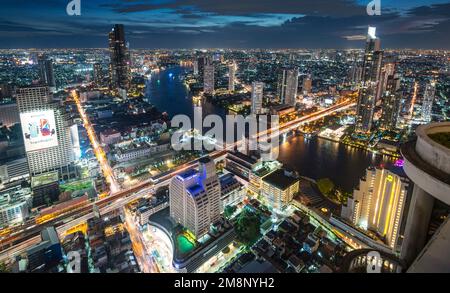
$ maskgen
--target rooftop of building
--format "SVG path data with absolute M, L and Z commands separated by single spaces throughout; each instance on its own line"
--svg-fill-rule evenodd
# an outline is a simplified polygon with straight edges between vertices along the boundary
M 278 169 L 266 176 L 261 179 L 265 182 L 278 188 L 279 189 L 284 190 L 288 188 L 297 182 L 298 182 L 298 179 L 288 176 L 285 174 L 285 170 L 281 169 Z
M 194 169 L 190 169 L 186 171 L 179 174 L 177 177 L 182 178 L 180 179 L 185 180 L 199 173 Z
M 195 197 L 203 193 L 204 191 L 204 190 L 203 186 L 199 184 L 195 184 L 195 185 L 188 187 L 187 190 L 192 197 Z

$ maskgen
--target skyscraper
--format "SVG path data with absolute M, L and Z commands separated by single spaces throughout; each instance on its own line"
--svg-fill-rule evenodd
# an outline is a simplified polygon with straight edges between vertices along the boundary
M 303 94 L 307 94 L 311 93 L 312 89 L 312 82 L 311 77 L 312 76 L 308 75 L 304 77 L 302 87 Z
M 221 203 L 220 204 L 221 191 L 220 182 L 216 173 L 215 164 L 213 160 L 208 157 L 199 158 L 199 170 L 198 172 L 193 169 L 184 172 L 172 178 L 169 188 L 170 196 L 170 214 L 173 219 L 188 229 L 198 238 L 200 238 L 209 232 L 210 225 L 214 223 L 220 219 L 220 215 Z
M 257 115 L 258 114 L 262 114 L 263 112 L 263 97 L 264 83 L 262 82 L 254 82 L 253 81 L 252 86 L 251 103 L 252 101 L 251 108 L 251 114 Z
M 228 85 L 228 89 L 230 92 L 234 92 L 235 88 L 235 80 L 236 68 L 236 64 L 234 61 L 228 66 L 229 72 L 229 78 Z
M 346 219 L 362 229 L 373 231 L 395 252 L 399 252 L 401 248 L 400 246 L 403 233 L 404 227 L 408 212 L 406 208 L 411 189 L 409 180 L 399 167 L 395 167 L 391 169 L 370 168 L 366 170 L 366 177 L 360 180 L 359 188 L 354 190 L 353 197 L 348 199 L 347 205 L 342 208 L 342 217 Z
M 16 98 L 24 137 L 26 153 L 31 176 L 53 171 L 58 171 L 61 179 L 66 179 L 76 176 L 76 171 L 73 165 L 74 159 L 73 147 L 71 141 L 70 126 L 71 126 L 64 109 L 56 102 L 52 101 L 52 94 L 47 86 L 31 86 L 17 89 Z
M 116 24 L 114 26 L 109 34 L 110 67 L 109 69 L 110 79 L 110 85 L 112 89 L 117 90 L 121 89 L 126 90 L 129 88 L 129 57 L 128 50 L 126 45 L 125 38 L 124 26 L 121 24 Z
M 102 65 L 99 63 L 95 63 L 93 66 L 93 73 L 94 83 L 98 86 L 102 85 L 103 79 L 103 72 Z
M 289 68 L 283 68 L 279 74 L 278 85 L 278 95 L 280 100 L 282 104 L 290 105 L 291 106 L 295 106 L 296 102 L 297 93 L 298 87 L 298 68 L 294 67 Z
M 431 120 L 432 108 L 435 97 L 436 85 L 434 81 L 432 81 L 427 84 L 424 92 L 422 104 L 422 120 L 426 122 L 431 122 Z
M 204 93 L 209 94 L 214 94 L 214 85 L 215 81 L 214 76 L 215 72 L 214 64 L 213 64 L 210 62 L 208 62 L 204 67 L 204 76 L 203 80 L 204 86 Z
M 380 78 L 381 68 L 383 53 L 380 49 L 380 40 L 376 36 L 376 27 L 369 27 L 363 63 L 362 80 L 361 88 L 359 93 L 355 129 L 358 132 L 362 132 L 367 133 L 371 131 L 375 104 L 379 91 L 378 87 Z
M 400 89 L 400 77 L 393 72 L 391 73 L 393 74 L 386 77 L 386 84 L 383 98 L 382 109 L 381 124 L 381 128 L 389 130 L 395 130 L 397 124 L 400 111 L 401 102 L 402 96 L 402 92 Z
M 39 76 L 41 84 L 46 85 L 47 85 L 52 93 L 56 90 L 56 85 L 53 66 L 53 62 L 52 60 L 47 58 L 48 57 L 44 54 L 40 54 L 38 57 Z

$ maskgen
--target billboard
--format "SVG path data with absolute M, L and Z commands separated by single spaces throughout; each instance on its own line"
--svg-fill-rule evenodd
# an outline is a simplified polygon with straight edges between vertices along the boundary
M 56 128 L 54 112 L 53 110 L 44 110 L 42 111 L 33 112 L 25 113 L 21 113 L 20 116 L 21 123 L 25 146 L 27 152 L 45 149 L 48 148 L 58 146 L 58 144 Z

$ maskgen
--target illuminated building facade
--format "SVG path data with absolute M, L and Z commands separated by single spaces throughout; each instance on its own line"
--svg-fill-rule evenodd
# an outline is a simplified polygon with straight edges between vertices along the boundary
M 30 151 L 26 149 L 27 158 L 31 176 L 52 171 L 58 171 L 61 178 L 66 179 L 75 177 L 76 171 L 73 165 L 75 161 L 71 136 L 70 124 L 65 111 L 58 103 L 52 101 L 52 94 L 47 86 L 31 86 L 17 89 L 16 96 L 18 109 L 20 114 L 35 113 L 45 112 L 50 110 L 54 113 L 54 117 L 57 140 L 57 145 L 49 147 L 42 143 L 41 149 Z M 22 129 L 26 129 L 27 125 L 22 125 Z
M 204 92 L 207 94 L 214 94 L 214 88 L 215 78 L 214 80 L 215 69 L 213 64 L 208 62 L 204 67 L 204 75 L 203 79 L 204 83 Z
M 384 240 L 385 244 L 391 248 L 394 252 L 399 252 L 402 244 L 404 226 L 407 216 L 408 199 L 411 185 L 409 179 L 402 172 L 400 168 L 390 169 L 370 168 L 366 170 L 366 177 L 360 180 L 359 188 L 354 190 L 353 197 L 348 199 L 347 205 L 342 208 L 342 217 L 357 226 L 363 229 L 374 233 Z
M 383 98 L 382 108 L 381 125 L 383 129 L 391 130 L 395 130 L 397 125 L 399 114 L 400 114 L 401 102 L 403 94 L 400 88 L 400 79 L 398 75 L 393 74 L 386 77 L 386 86 Z
M 298 68 L 294 67 L 289 68 L 283 68 L 279 74 L 278 85 L 278 95 L 280 100 L 282 104 L 286 104 L 291 106 L 295 106 L 296 102 L 298 87 Z
M 252 86 L 251 103 L 252 101 L 251 108 L 251 114 L 255 114 L 255 115 L 264 113 L 263 112 L 263 97 L 264 83 L 260 82 L 254 82 L 253 81 Z
M 367 133 L 371 131 L 373 121 L 373 117 L 375 105 L 379 91 L 379 82 L 380 78 L 383 53 L 380 48 L 380 39 L 376 37 L 376 27 L 369 27 L 363 63 L 362 80 L 361 88 L 359 94 L 358 100 L 356 121 L 355 130 L 359 132 Z
M 39 76 L 41 83 L 48 86 L 53 93 L 56 89 L 56 85 L 53 66 L 53 62 L 52 60 L 47 58 L 46 54 L 42 54 L 38 56 L 38 60 Z
M 287 206 L 292 200 L 295 194 L 299 193 L 299 180 L 289 175 L 284 169 L 279 169 L 262 178 L 261 193 L 271 208 L 280 210 Z
M 230 92 L 234 92 L 235 88 L 236 63 L 234 62 L 228 66 L 229 74 L 228 89 Z
M 217 175 L 214 161 L 208 157 L 204 157 L 199 160 L 199 170 L 198 172 L 193 169 L 187 171 L 175 177 L 171 180 L 169 189 L 170 197 L 170 214 L 173 219 L 188 229 L 198 238 L 200 238 L 208 233 L 211 225 L 220 219 L 221 215 L 221 189 L 220 182 Z
M 435 82 L 431 82 L 426 85 L 425 91 L 423 96 L 422 109 L 422 120 L 426 122 L 431 122 L 432 107 L 435 98 L 436 86 Z

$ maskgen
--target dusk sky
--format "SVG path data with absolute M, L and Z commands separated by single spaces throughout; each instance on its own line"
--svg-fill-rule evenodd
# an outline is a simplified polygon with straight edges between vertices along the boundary
M 109 0 L 81 0 L 81 16 L 67 16 L 65 7 L 70 0 L 40 0 L 36 1 L 16 0 L 0 0 L 0 48 L 65 48 L 107 47 L 107 34 L 114 23 L 124 23 L 130 48 L 360 48 L 368 25 L 376 25 L 384 48 L 439 48 L 450 49 L 450 4 L 448 0 L 381 0 L 382 16 L 367 16 L 366 7 L 370 0 Z

